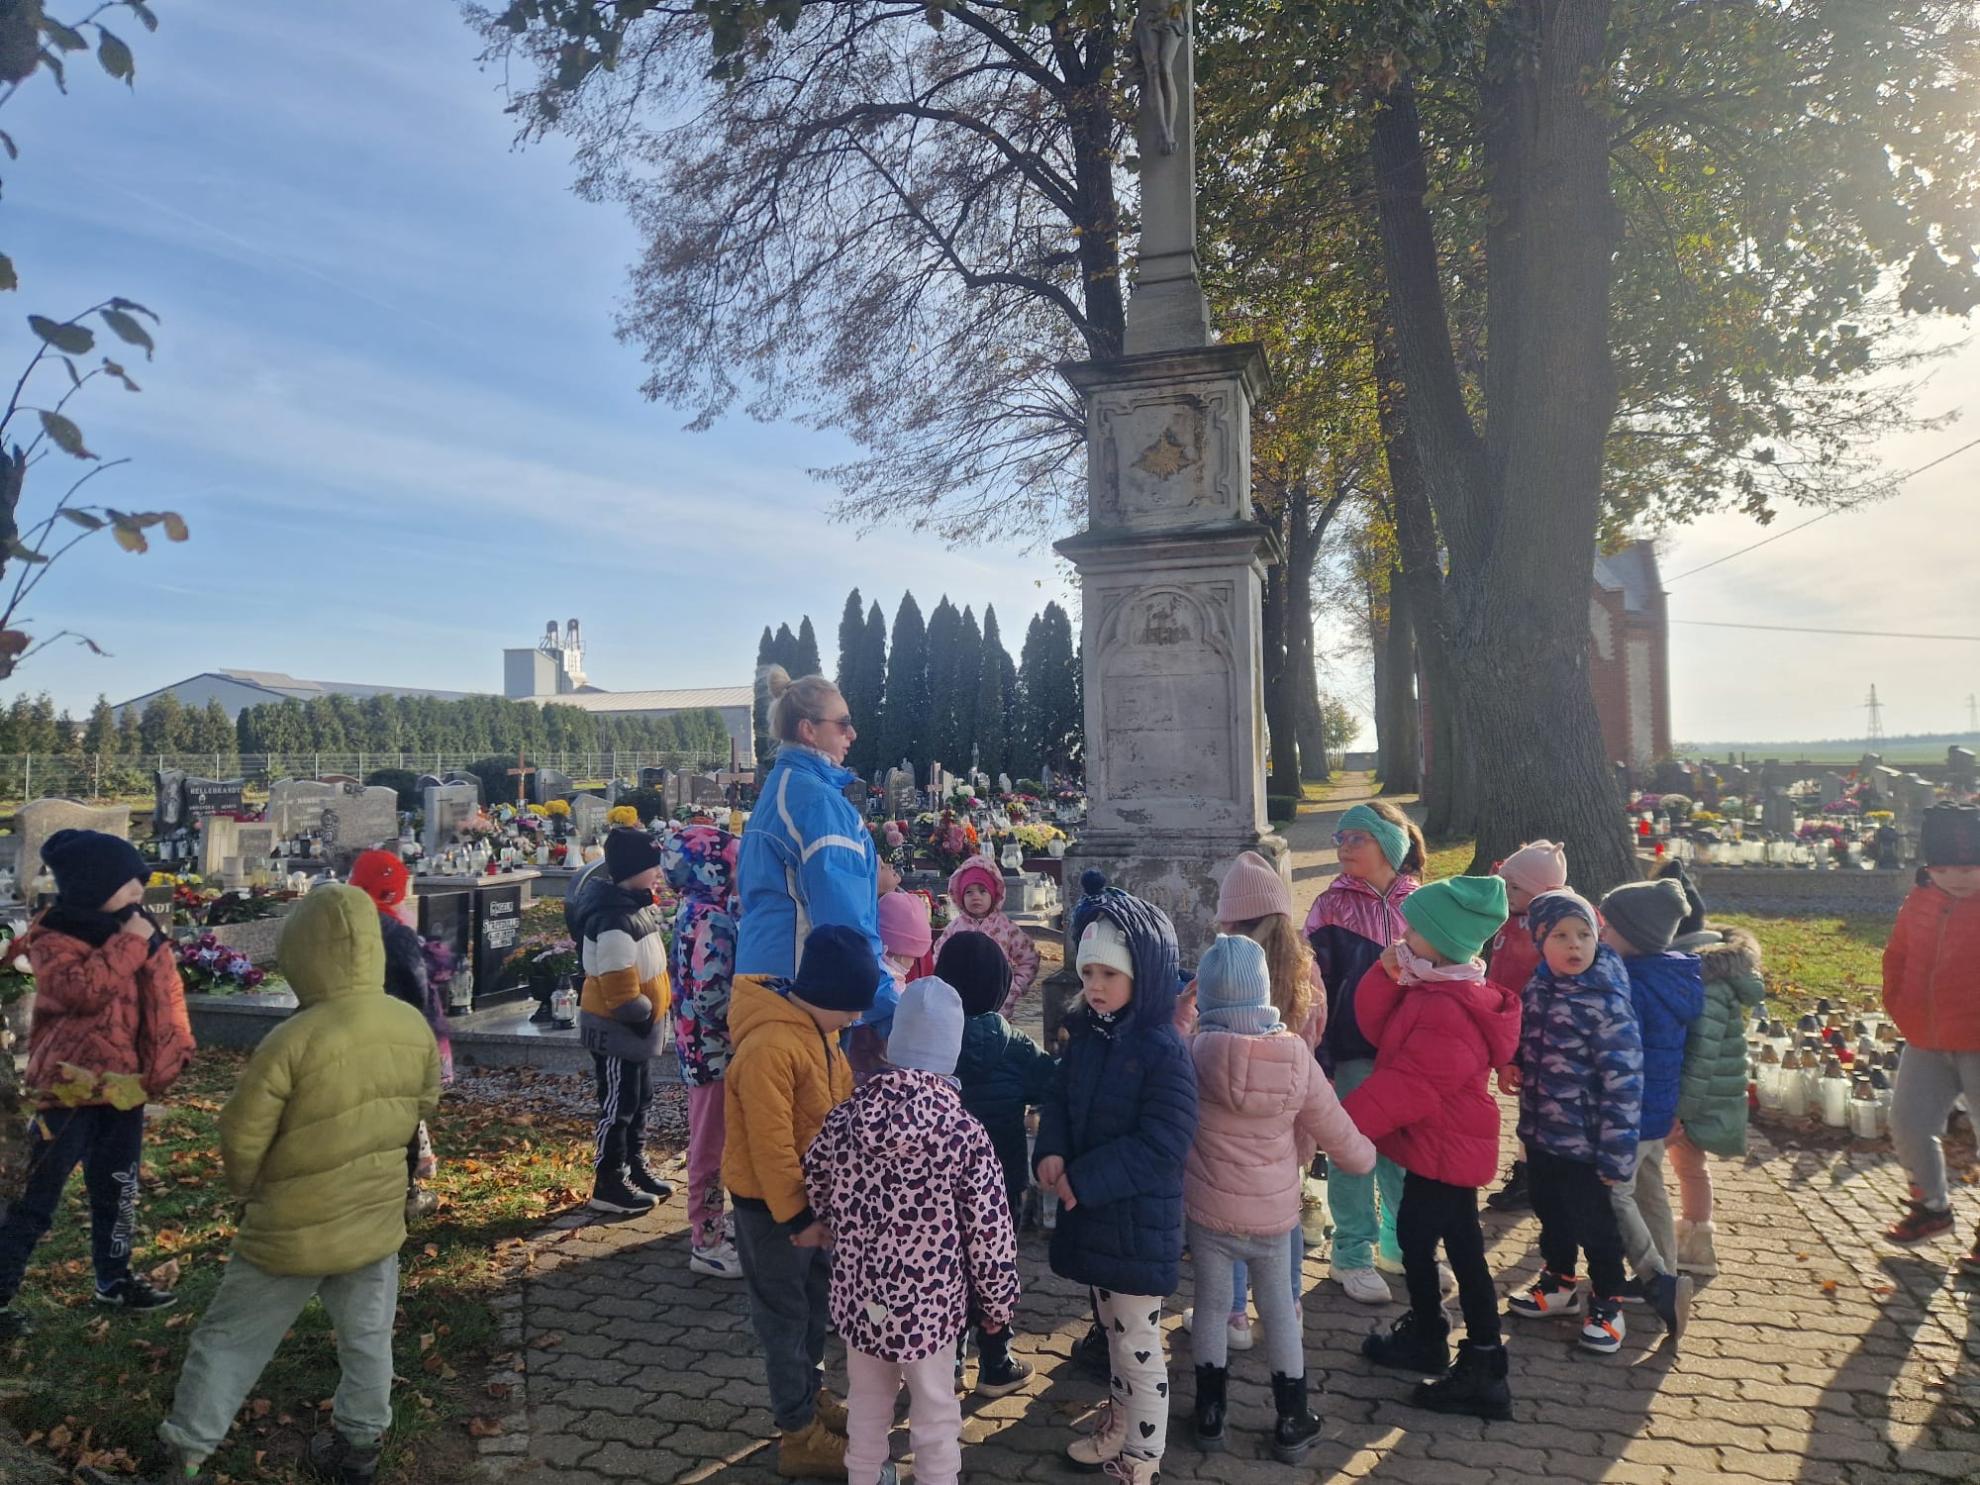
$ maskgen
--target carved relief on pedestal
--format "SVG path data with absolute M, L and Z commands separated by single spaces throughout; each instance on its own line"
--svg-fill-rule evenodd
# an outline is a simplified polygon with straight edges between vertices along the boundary
M 1219 389 L 1206 392 L 1172 391 L 1153 393 L 1139 390 L 1095 397 L 1091 416 L 1098 477 L 1093 490 L 1095 524 L 1156 528 L 1242 518 L 1244 482 L 1231 432 L 1237 412 L 1231 391 Z
M 1089 663 L 1099 686 L 1105 751 L 1092 765 L 1106 774 L 1098 795 L 1114 803 L 1185 799 L 1230 801 L 1238 798 L 1236 741 L 1233 737 L 1235 654 L 1231 618 L 1232 584 L 1220 582 L 1199 585 L 1163 584 L 1106 595 L 1099 623 L 1097 653 Z

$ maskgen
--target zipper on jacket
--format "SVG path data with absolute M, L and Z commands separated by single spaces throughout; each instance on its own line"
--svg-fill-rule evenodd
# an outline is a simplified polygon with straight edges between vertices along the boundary
M 1957 903 L 1955 900 L 1942 915 L 1938 927 L 1926 997 L 1928 1018 L 1932 1041 L 1936 1047 L 1938 1041 L 1936 1008 L 1937 996 L 1933 991 L 1933 986 L 1940 978 L 1940 965 L 1944 941 Z

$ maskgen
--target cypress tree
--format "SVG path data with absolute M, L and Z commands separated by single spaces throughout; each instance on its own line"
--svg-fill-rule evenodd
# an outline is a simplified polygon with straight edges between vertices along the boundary
M 769 693 L 761 678 L 764 670 L 777 662 L 774 635 L 767 624 L 760 637 L 756 660 L 757 677 L 753 710 L 753 723 L 755 754 L 759 762 L 759 776 L 774 752 L 769 734 L 768 711 Z
M 954 694 L 956 649 L 960 634 L 960 615 L 945 594 L 928 618 L 926 647 L 929 702 L 926 741 L 928 761 L 940 761 L 949 772 L 958 772 L 966 760 L 955 755 Z
M 797 679 L 803 673 L 797 669 L 798 653 L 798 642 L 788 623 L 779 625 L 774 637 L 772 649 L 774 663 L 783 666 L 792 679 Z
M 984 615 L 976 697 L 974 730 L 982 769 L 994 780 L 1009 769 L 1009 735 L 1007 709 L 1011 698 L 1005 687 L 1005 671 L 1011 662 L 1003 647 L 994 606 L 988 606 Z
M 1046 763 L 1059 773 L 1067 770 L 1078 755 L 1083 728 L 1079 714 L 1080 696 L 1069 618 L 1055 601 L 1032 621 L 1024 646 L 1019 680 L 1023 694 L 1024 734 L 1023 760 L 1027 776 L 1038 777 Z
M 889 763 L 882 746 L 888 663 L 887 623 L 880 605 L 875 601 L 869 606 L 862 643 L 863 658 L 861 665 L 865 689 L 853 712 L 856 724 L 865 733 L 860 741 L 862 768 L 868 773 Z
M 855 720 L 855 727 L 861 731 L 847 757 L 847 766 L 863 774 L 871 769 L 866 757 L 872 750 L 871 728 L 877 719 L 873 713 L 865 709 L 865 630 L 864 607 L 860 592 L 856 587 L 848 595 L 838 628 L 837 643 L 836 684 Z
M 801 618 L 801 624 L 796 638 L 791 673 L 794 679 L 822 674 L 822 664 L 815 629 L 807 614 Z
M 962 614 L 950 675 L 950 704 L 948 719 L 958 771 L 968 769 L 974 757 L 980 767 L 981 749 L 978 734 L 978 714 L 977 699 L 983 655 L 982 637 L 972 608 L 965 607 Z
M 883 717 L 881 762 L 892 767 L 905 758 L 918 779 L 924 777 L 928 761 L 929 689 L 927 631 L 919 608 L 911 593 L 905 593 L 894 620 L 887 666 Z
M 135 706 L 127 705 L 119 716 L 117 727 L 117 740 L 116 751 L 121 756 L 134 757 L 142 751 L 140 714 Z
M 116 717 L 106 697 L 99 694 L 85 729 L 82 742 L 82 751 L 89 756 L 112 755 L 116 750 Z

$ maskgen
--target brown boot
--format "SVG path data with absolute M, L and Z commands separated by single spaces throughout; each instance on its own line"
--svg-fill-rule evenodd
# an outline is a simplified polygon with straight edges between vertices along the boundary
M 815 1416 L 830 1431 L 844 1439 L 848 1426 L 848 1417 L 845 1405 L 827 1388 L 821 1385 L 815 1397 Z
M 845 1480 L 848 1474 L 845 1460 L 846 1438 L 830 1431 L 821 1417 L 815 1416 L 804 1428 L 783 1434 L 779 1445 L 777 1471 L 780 1476 L 791 1479 Z

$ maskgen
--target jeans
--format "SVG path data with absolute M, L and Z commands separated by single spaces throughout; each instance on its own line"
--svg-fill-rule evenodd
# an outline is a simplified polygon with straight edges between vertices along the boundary
M 392 1336 L 398 1293 L 398 1255 L 394 1253 L 352 1272 L 333 1276 L 288 1276 L 266 1273 L 235 1253 L 192 1339 L 169 1415 L 159 1427 L 159 1438 L 192 1460 L 204 1459 L 218 1449 L 235 1417 L 287 1332 L 312 1296 L 320 1298 L 334 1326 L 341 1374 L 331 1417 L 338 1434 L 361 1449 L 375 1446 L 391 1424 Z
M 1400 1255 L 1395 1223 L 1405 1180 L 1402 1168 L 1387 1158 L 1378 1156 L 1373 1173 L 1366 1175 L 1350 1175 L 1337 1166 L 1329 1167 L 1328 1196 L 1335 1223 L 1331 1264 L 1334 1273 L 1371 1267 L 1377 1244 L 1385 1255 Z M 1374 1069 L 1373 1059 L 1343 1061 L 1336 1066 L 1334 1083 L 1336 1093 L 1343 1099 L 1363 1083 Z
M 1980 1052 L 1935 1052 L 1907 1044 L 1903 1052 L 1892 1096 L 1890 1123 L 1893 1144 L 1911 1181 L 1921 1191 L 1924 1204 L 1935 1210 L 1947 1209 L 1950 1199 L 1941 1139 L 1957 1097 L 1963 1092 L 1976 1120 L 1980 1120 Z
M 893 1363 L 851 1348 L 847 1348 L 848 1392 L 847 1398 L 848 1438 L 845 1456 L 849 1485 L 874 1485 L 889 1457 L 888 1439 L 893 1423 L 896 1397 L 904 1381 L 910 1393 L 910 1439 L 914 1453 L 914 1475 L 918 1485 L 955 1485 L 960 1478 L 962 1413 L 954 1382 L 954 1355 L 946 1345 L 923 1359 L 909 1363 Z
M 688 1210 L 692 1245 L 702 1248 L 718 1247 L 723 1237 L 724 1194 L 721 1184 L 721 1168 L 725 1131 L 724 1084 L 720 1080 L 686 1089 L 689 1132 L 687 1156 Z
M 1628 1262 L 1640 1279 L 1676 1273 L 1676 1246 L 1674 1220 L 1663 1175 L 1665 1139 L 1639 1141 L 1636 1168 L 1632 1178 L 1608 1188 Z
M 595 1141 L 595 1169 L 599 1176 L 617 1176 L 633 1158 L 643 1160 L 643 1137 L 652 1088 L 649 1058 L 627 1059 L 593 1053 L 599 1112 Z
M 1288 1262 L 1293 1304 L 1298 1307 L 1303 1301 L 1305 1247 L 1304 1232 L 1296 1225 L 1288 1235 Z M 1248 1263 L 1242 1258 L 1233 1264 L 1233 1295 L 1230 1308 L 1231 1315 L 1244 1314 L 1248 1297 Z M 1264 1307 L 1261 1301 L 1261 1316 Z
M 1540 1247 L 1545 1268 L 1563 1280 L 1576 1276 L 1578 1255 L 1586 1252 L 1592 1291 L 1599 1298 L 1615 1298 L 1621 1294 L 1625 1278 L 1623 1244 L 1610 1194 L 1593 1163 L 1568 1160 L 1538 1149 L 1528 1149 L 1528 1174 L 1534 1207 L 1541 1224 Z
M 786 1434 L 804 1429 L 814 1416 L 825 1347 L 831 1263 L 827 1249 L 795 1247 L 787 1224 L 781 1223 L 763 1205 L 738 1201 L 735 1207 L 736 1243 L 745 1278 L 751 1322 L 763 1353 L 773 1416 L 778 1428 Z
M 91 1213 L 92 1258 L 98 1289 L 107 1289 L 130 1274 L 144 1119 L 143 1109 L 118 1110 L 103 1104 L 40 1110 L 30 1125 L 22 1190 L 0 1225 L 0 1303 L 9 1302 L 18 1290 L 34 1247 L 50 1228 L 68 1178 L 79 1163 L 83 1166 Z
M 1188 1235 L 1196 1286 L 1196 1310 L 1199 1320 L 1192 1333 L 1191 1346 L 1197 1365 L 1227 1366 L 1229 1329 L 1217 1319 L 1234 1309 L 1229 1288 L 1234 1267 L 1248 1260 L 1269 1266 L 1277 1262 L 1287 1246 L 1284 1235 L 1258 1236 L 1229 1234 L 1190 1221 Z M 1304 1376 L 1302 1316 L 1290 1293 L 1278 1284 L 1263 1284 L 1257 1295 L 1271 1372 L 1293 1377 Z
M 1411 1173 L 1406 1177 L 1397 1226 L 1411 1307 L 1419 1326 L 1431 1332 L 1443 1318 L 1440 1277 L 1437 1267 L 1437 1249 L 1441 1242 L 1459 1284 L 1459 1299 L 1471 1344 L 1488 1349 L 1500 1344 L 1498 1297 L 1486 1257 L 1475 1188 L 1456 1186 Z
M 1687 1138 L 1681 1123 L 1676 1123 L 1666 1142 L 1665 1157 L 1678 1183 L 1680 1195 L 1680 1212 L 1685 1221 L 1696 1223 L 1708 1222 L 1712 1219 L 1714 1194 L 1707 1154 Z
M 1096 1313 L 1108 1341 L 1111 1373 L 1110 1400 L 1118 1416 L 1125 1420 L 1127 1432 L 1124 1454 L 1159 1461 L 1165 1452 L 1169 1413 L 1168 1380 L 1160 1319 L 1163 1302 L 1162 1296 L 1140 1296 L 1095 1289 Z M 1213 1318 L 1210 1331 L 1221 1333 Z

